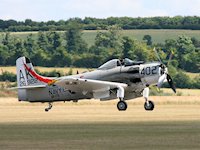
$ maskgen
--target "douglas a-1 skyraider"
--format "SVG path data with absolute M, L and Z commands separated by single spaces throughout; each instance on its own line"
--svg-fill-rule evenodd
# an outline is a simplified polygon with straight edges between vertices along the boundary
M 173 91 L 176 92 L 175 87 L 169 74 L 166 66 L 161 62 L 145 63 L 141 61 L 133 61 L 127 58 L 122 60 L 116 59 L 111 60 L 107 62 L 94 71 L 67 76 L 50 78 L 39 75 L 35 72 L 33 66 L 31 62 L 28 58 L 24 57 L 19 57 L 16 62 L 17 72 L 18 97 L 19 101 L 38 102 L 48 102 L 49 106 L 44 111 L 49 111 L 52 107 L 52 103 L 58 101 L 72 101 L 76 102 L 80 100 L 89 99 L 99 99 L 102 101 L 110 100 L 118 98 L 120 100 L 117 104 L 118 110 L 123 111 L 127 110 L 127 105 L 126 100 L 128 100 L 143 96 L 145 100 L 144 106 L 145 110 L 154 110 L 154 103 L 148 99 L 149 93 L 149 85 L 156 85 L 160 88 L 164 82 L 168 82 Z

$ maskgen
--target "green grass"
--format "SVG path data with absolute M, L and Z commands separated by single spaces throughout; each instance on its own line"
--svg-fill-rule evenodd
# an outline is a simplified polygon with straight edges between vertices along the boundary
M 200 40 L 200 31 L 198 30 L 129 30 L 131 31 L 127 30 L 122 31 L 123 35 L 125 35 L 135 38 L 139 40 L 142 40 L 143 36 L 148 34 L 152 36 L 152 39 L 154 43 L 165 43 L 163 42 L 167 39 L 177 39 L 179 35 L 185 35 L 191 37 L 195 37 Z
M 136 149 L 139 150 L 156 150 L 166 150 L 171 149 L 169 150 L 186 149 L 184 150 L 193 149 L 199 149 L 200 147 L 199 138 L 200 140 L 200 121 L 196 121 L 190 122 L 182 121 L 184 122 L 157 122 L 125 123 L 110 123 L 72 124 L 14 124 L 0 124 L 0 146 L 1 150 L 13 149 L 14 150 L 43 149 L 55 149 L 59 150 L 64 149 L 77 150 L 81 149 L 82 150 L 123 150 L 121 149 L 130 150 Z
M 121 33 L 124 36 L 128 36 L 134 39 L 138 39 L 138 40 L 142 41 L 143 36 L 148 34 L 152 36 L 152 39 L 154 43 L 162 43 L 167 39 L 177 39 L 179 35 L 186 35 L 190 37 L 195 37 L 200 40 L 200 30 L 156 30 L 151 29 L 147 30 L 122 30 Z M 96 30 L 92 31 L 88 30 L 84 30 L 86 31 L 83 31 L 83 37 L 90 47 L 93 43 L 94 44 L 96 33 L 97 35 L 97 31 Z M 36 39 L 37 35 L 37 32 L 12 32 L 11 35 L 24 39 L 25 38 L 31 33 L 33 34 L 33 38 Z M 0 33 L 0 42 L 2 41 L 3 35 L 6 33 Z M 63 32 L 59 32 L 62 34 L 63 36 Z

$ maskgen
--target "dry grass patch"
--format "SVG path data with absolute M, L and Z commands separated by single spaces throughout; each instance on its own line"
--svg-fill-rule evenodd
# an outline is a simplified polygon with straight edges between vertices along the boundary
M 92 100 L 81 101 L 77 103 L 70 102 L 62 103 L 54 103 L 54 106 L 50 112 L 45 112 L 44 109 L 48 104 L 34 103 L 22 102 L 18 102 L 16 98 L 0 98 L 0 123 L 29 123 L 33 122 L 42 123 L 53 123 L 57 122 L 64 123 L 83 123 L 118 122 L 130 122 L 153 121 L 167 121 L 171 120 L 178 121 L 189 121 L 200 120 L 200 97 L 198 96 L 188 97 L 190 96 L 179 97 L 173 96 L 175 97 L 150 97 L 155 103 L 155 110 L 151 112 L 145 111 L 143 106 L 144 102 L 143 97 L 132 101 L 127 101 L 128 105 L 127 111 L 123 112 L 117 110 L 116 105 L 118 101 L 113 101 L 103 102 Z
M 116 107 L 117 101 L 102 102 L 91 100 L 81 101 L 77 103 L 68 102 L 64 103 L 55 103 L 54 108 L 50 111 L 48 113 L 44 111 L 45 104 L 36 103 L 18 102 L 16 98 L 0 98 L 0 150 L 25 150 L 34 149 L 41 150 L 45 149 L 52 150 L 56 149 L 85 150 L 103 150 L 119 150 L 123 149 L 152 150 L 171 150 L 184 149 L 197 150 L 200 146 L 199 140 L 200 136 L 200 102 L 199 96 L 170 96 L 168 97 L 149 97 L 155 101 L 156 106 L 154 111 L 150 112 L 145 111 L 143 107 L 144 100 L 140 98 L 133 101 L 128 101 L 128 107 L 127 111 L 123 112 L 118 111 Z
M 177 95 L 186 96 L 200 96 L 200 89 L 177 89 Z M 173 94 L 174 95 L 173 91 L 169 88 L 162 88 L 162 91 L 165 93 Z

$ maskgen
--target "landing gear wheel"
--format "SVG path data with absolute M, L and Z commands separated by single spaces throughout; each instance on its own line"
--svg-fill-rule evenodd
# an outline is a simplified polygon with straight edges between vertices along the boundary
M 52 108 L 52 103 L 51 102 L 47 103 L 50 105 L 46 108 L 45 109 L 46 113 L 47 112 Z
M 152 101 L 148 101 L 148 104 L 146 101 L 144 105 L 145 110 L 150 111 L 152 111 L 154 108 L 154 103 Z
M 118 110 L 121 111 L 125 111 L 127 108 L 127 103 L 124 101 L 119 101 L 117 105 Z

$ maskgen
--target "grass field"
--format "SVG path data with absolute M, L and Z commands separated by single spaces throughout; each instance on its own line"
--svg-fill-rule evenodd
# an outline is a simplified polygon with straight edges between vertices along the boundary
M 183 149 L 187 150 L 200 149 L 200 145 L 199 141 L 200 135 L 200 96 L 192 96 L 176 97 L 172 97 L 151 97 L 154 101 L 156 105 L 155 110 L 151 112 L 144 111 L 143 104 L 144 100 L 140 98 L 133 101 L 128 101 L 129 106 L 126 112 L 119 112 L 116 108 L 117 101 L 102 102 L 96 101 L 83 101 L 79 103 L 56 103 L 53 109 L 48 113 L 43 110 L 46 105 L 44 104 L 34 104 L 23 102 L 17 102 L 17 98 L 0 98 L 0 150 L 8 150 L 47 149 L 56 149 L 60 150 L 64 149 L 75 150 L 103 150 L 137 149 L 141 150 L 145 149 L 152 150 L 159 149 L 163 150 L 168 149 L 172 150 Z
M 177 89 L 177 94 L 184 96 L 200 96 L 200 89 Z M 174 94 L 172 90 L 169 88 L 162 88 L 161 90 L 165 93 Z
M 125 30 L 121 32 L 123 33 L 121 34 L 136 38 L 137 39 L 141 41 L 142 40 L 144 35 L 148 35 L 147 34 L 152 36 L 152 39 L 154 43 L 162 43 L 167 39 L 177 39 L 179 35 L 185 35 L 191 37 L 195 37 L 200 40 L 200 32 L 199 30 L 193 31 L 195 30 L 134 30 L 128 31 L 130 30 Z
M 0 145 L 2 150 L 31 150 L 33 149 L 42 150 L 46 149 L 51 150 L 119 150 L 131 150 L 135 149 L 140 150 L 175 150 L 179 149 L 184 150 L 199 150 L 200 146 L 199 140 L 200 136 L 200 122 L 198 121 L 190 122 L 185 121 L 181 122 L 154 122 L 132 123 L 105 123 L 83 124 L 25 124 L 6 124 L 0 125 L 1 129 Z
M 154 43 L 162 43 L 167 39 L 175 39 L 180 35 L 186 35 L 190 37 L 195 37 L 200 40 L 200 30 L 155 30 L 151 29 L 149 30 L 122 30 L 121 33 L 124 36 L 128 36 L 134 39 L 138 39 L 138 40 L 142 41 L 144 35 L 148 35 L 147 34 L 152 36 L 152 39 Z M 97 33 L 96 29 L 95 31 L 86 30 L 84 31 L 83 32 L 83 37 L 90 47 L 93 44 Z M 33 38 L 36 39 L 37 35 L 37 32 L 14 32 L 10 34 L 12 35 L 23 39 L 25 38 L 31 33 L 33 34 Z M 0 33 L 0 42 L 1 42 L 5 33 Z M 63 32 L 59 32 L 62 34 L 63 36 Z
M 195 73 L 185 72 L 190 78 L 194 78 L 198 76 L 200 76 L 200 73 Z

